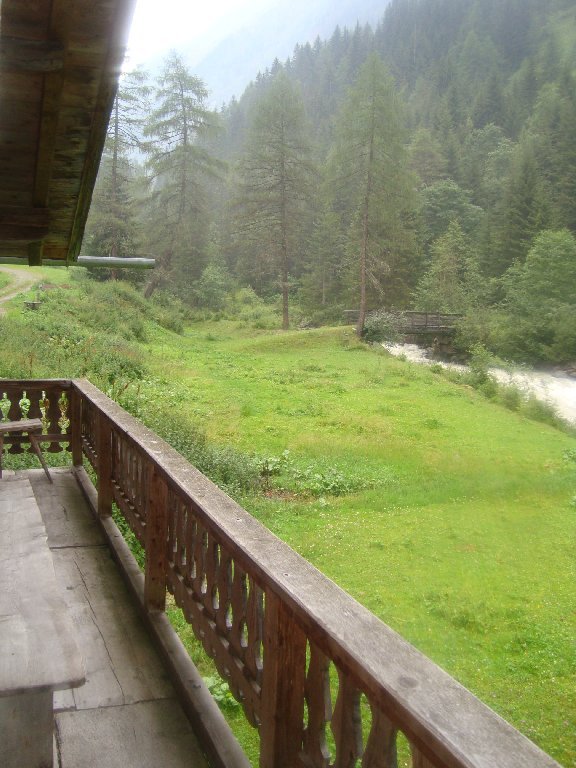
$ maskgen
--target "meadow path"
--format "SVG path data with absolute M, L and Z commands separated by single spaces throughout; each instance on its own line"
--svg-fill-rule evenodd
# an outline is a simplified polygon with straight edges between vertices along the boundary
M 0 271 L 8 275 L 11 279 L 11 284 L 5 288 L 6 293 L 0 293 L 0 316 L 6 314 L 6 310 L 2 305 L 27 290 L 38 281 L 38 276 L 34 274 L 30 274 L 8 266 L 0 266 Z

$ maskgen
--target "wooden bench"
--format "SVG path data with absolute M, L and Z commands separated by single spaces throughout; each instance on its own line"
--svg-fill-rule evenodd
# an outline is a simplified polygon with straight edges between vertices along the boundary
M 52 482 L 40 445 L 43 425 L 41 419 L 23 419 L 18 421 L 0 422 L 0 478 L 2 478 L 2 464 L 4 437 L 7 434 L 21 432 L 26 432 L 32 448 L 38 457 L 41 463 L 48 480 Z
M 44 524 L 29 483 L 21 482 L 22 492 L 18 499 L 2 499 L 0 506 L 0 767 L 7 768 L 46 768 L 53 765 L 53 692 L 81 685 L 84 681 L 83 661 L 74 637 L 74 628 L 56 580 L 51 552 L 48 546 Z

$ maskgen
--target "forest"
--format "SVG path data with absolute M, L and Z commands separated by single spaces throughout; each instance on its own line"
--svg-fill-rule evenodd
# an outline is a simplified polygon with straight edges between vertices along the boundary
M 284 328 L 342 324 L 345 310 L 358 311 L 357 334 L 389 327 L 388 315 L 408 308 L 461 314 L 457 344 L 462 351 L 482 347 L 503 359 L 534 364 L 563 364 L 576 359 L 576 139 L 576 8 L 571 0 L 391 0 L 376 27 L 336 28 L 330 38 L 296 46 L 292 57 L 258 74 L 241 97 L 215 111 L 207 107 L 209 87 L 189 70 L 178 52 L 172 52 L 155 78 L 141 71 L 125 74 L 117 96 L 83 247 L 84 253 L 96 256 L 154 256 L 158 266 L 148 275 L 126 270 L 131 280 L 141 280 L 147 298 L 160 289 L 176 295 L 197 317 L 226 317 L 247 303 L 267 306 L 263 321 Z M 117 276 L 112 270 L 93 274 L 99 279 Z

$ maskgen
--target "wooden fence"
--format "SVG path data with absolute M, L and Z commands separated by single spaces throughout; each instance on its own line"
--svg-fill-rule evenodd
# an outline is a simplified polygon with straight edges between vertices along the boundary
M 70 396 L 70 446 L 74 464 L 79 467 L 85 456 L 98 479 L 98 515 L 108 520 L 115 502 L 145 550 L 144 609 L 152 614 L 164 611 L 167 591 L 172 595 L 241 705 L 249 722 L 260 731 L 260 768 L 398 768 L 398 734 L 403 734 L 409 745 L 413 768 L 559 768 L 558 764 L 255 520 L 157 436 L 86 381 L 3 383 L 14 398 L 21 391 L 45 391 L 52 402 L 62 390 Z

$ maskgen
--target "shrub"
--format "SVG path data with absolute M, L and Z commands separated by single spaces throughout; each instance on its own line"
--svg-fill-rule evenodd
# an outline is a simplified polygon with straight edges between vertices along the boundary
M 523 403 L 524 397 L 523 393 L 517 386 L 511 385 L 501 386 L 500 389 L 498 399 L 507 409 L 514 411 L 518 411 Z
M 376 310 L 367 315 L 362 336 L 365 341 L 375 343 L 387 341 L 388 342 L 396 342 L 400 337 L 403 320 L 401 313 L 392 311 L 382 310 Z
M 475 344 L 470 350 L 470 357 L 468 361 L 469 371 L 468 380 L 471 385 L 477 388 L 487 383 L 490 378 L 489 369 L 494 361 L 492 354 L 481 344 Z
M 526 399 L 522 407 L 522 414 L 531 420 L 541 422 L 551 426 L 558 427 L 562 425 L 562 421 L 556 412 L 553 406 L 539 399 L 530 394 Z
M 277 308 L 273 305 L 266 302 L 258 296 L 250 287 L 240 289 L 230 296 L 226 308 L 226 316 L 230 319 L 239 321 L 243 324 L 259 329 L 273 329 L 278 327 L 280 321 L 280 317 Z
M 308 465 L 300 466 L 293 461 L 287 449 L 279 456 L 268 456 L 257 460 L 256 465 L 259 469 L 262 482 L 267 489 L 271 486 L 271 477 L 278 477 L 291 489 L 297 493 L 305 495 L 318 497 L 326 495 L 339 496 L 355 492 L 371 486 L 373 481 L 360 477 L 347 475 L 335 466 Z

